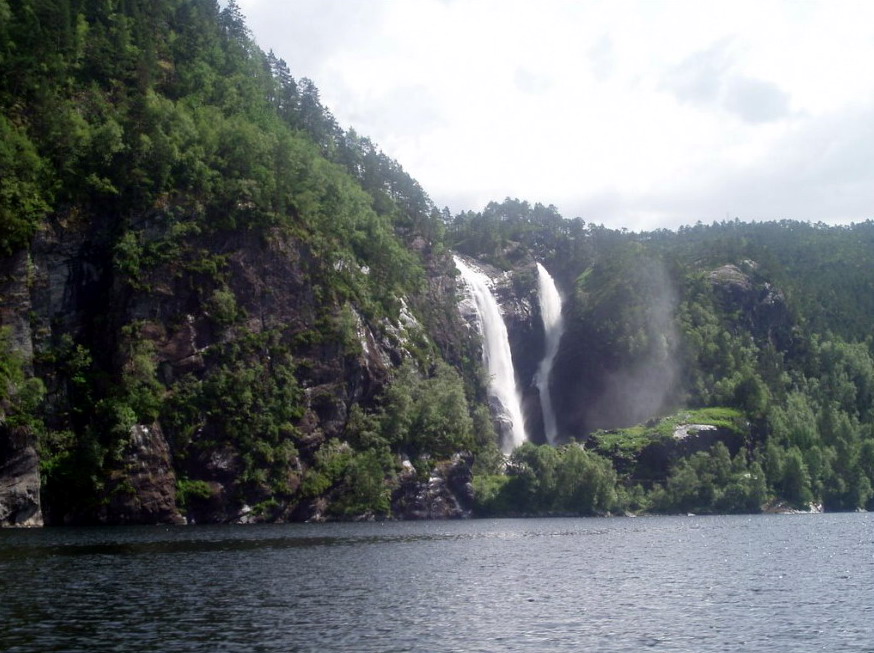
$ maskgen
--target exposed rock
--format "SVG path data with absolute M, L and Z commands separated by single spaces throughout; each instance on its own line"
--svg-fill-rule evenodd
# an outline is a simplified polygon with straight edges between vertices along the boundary
M 735 265 L 729 264 L 713 270 L 708 274 L 708 278 L 714 286 L 720 287 L 733 294 L 739 299 L 743 299 L 745 295 L 753 289 L 753 285 L 749 276 L 744 273 Z
M 399 480 L 400 482 L 392 497 L 392 513 L 397 519 L 406 520 L 467 518 L 471 515 L 474 499 L 470 458 L 457 455 L 451 462 L 439 464 L 432 471 L 427 481 L 420 481 L 415 469 L 409 464 L 405 465 Z
M 112 260 L 105 238 L 98 235 L 107 233 L 106 222 L 116 218 L 96 215 L 86 217 L 74 213 L 56 215 L 34 239 L 30 252 L 30 266 L 28 273 L 30 307 L 27 315 L 32 322 L 31 334 L 34 351 L 44 351 L 51 346 L 53 333 L 73 336 L 92 329 L 94 321 L 104 320 L 107 316 L 107 292 L 112 281 L 106 269 Z
M 44 525 L 40 502 L 40 485 L 39 462 L 35 447 L 34 436 L 30 430 L 22 427 L 10 428 L 0 422 L 0 526 L 34 527 Z
M 35 437 L 30 429 L 22 427 L 13 427 L 6 423 L 6 407 L 0 404 L 0 526 L 42 526 L 43 520 L 40 499 L 40 486 L 39 461 L 35 446 Z M 20 251 L 9 258 L 0 258 L 0 326 L 8 330 L 9 346 L 20 355 L 26 369 L 31 368 L 33 356 L 33 337 L 30 318 L 32 306 L 29 286 L 32 281 L 33 273 L 32 261 L 27 251 Z
M 216 481 L 206 481 L 208 495 L 188 498 L 188 504 L 185 517 L 189 524 L 210 523 L 227 523 L 235 521 L 240 514 L 241 507 L 231 507 L 226 490 L 224 485 Z
M 196 478 L 206 483 L 210 493 L 206 496 L 189 497 L 186 518 L 192 523 L 230 523 L 238 521 L 243 514 L 245 503 L 240 502 L 234 490 L 244 469 L 241 456 L 232 446 L 224 445 L 200 449 L 195 458 L 188 463 L 188 468 L 197 472 Z
M 43 508 L 48 523 L 149 523 L 178 521 L 175 472 L 198 485 L 185 510 L 198 523 L 259 519 L 269 484 L 244 480 L 243 452 L 208 419 L 180 435 L 167 424 L 140 425 L 123 443 L 89 418 L 94 405 L 113 394 L 133 356 L 149 356 L 165 389 L 184 379 L 192 388 L 226 362 L 221 356 L 237 342 L 266 332 L 291 354 L 295 381 L 303 391 L 302 416 L 289 420 L 281 437 L 290 439 L 299 456 L 282 491 L 292 493 L 323 443 L 344 436 L 351 405 L 358 404 L 368 412 L 391 379 L 392 370 L 413 354 L 432 351 L 435 344 L 444 358 L 457 366 L 472 358 L 470 341 L 456 310 L 454 269 L 448 253 L 435 254 L 424 237 L 411 236 L 413 249 L 421 254 L 427 270 L 427 283 L 421 292 L 398 298 L 396 314 L 363 308 L 347 295 L 333 292 L 334 270 L 352 265 L 364 276 L 372 272 L 352 261 L 326 261 L 314 254 L 306 239 L 282 229 L 172 231 L 178 217 L 197 208 L 168 202 L 134 218 L 134 246 L 158 255 L 126 262 L 116 247 L 117 216 L 72 211 L 52 215 L 27 249 L 0 260 L 0 327 L 9 327 L 11 344 L 21 353 L 26 373 L 40 377 L 46 386 L 44 417 L 47 428 L 71 433 L 74 440 L 89 436 L 108 449 L 105 463 L 95 463 L 94 483 L 77 485 L 74 497 L 50 477 Z M 315 504 L 309 515 L 288 496 L 278 496 L 274 519 L 320 518 L 325 509 Z M 34 447 L 24 453 L 2 458 L 3 469 L 39 469 Z M 69 352 L 81 373 L 77 383 L 63 366 Z M 39 505 L 39 475 L 24 493 Z M 271 351 L 254 352 L 269 370 Z
M 456 455 L 452 462 L 445 471 L 448 488 L 452 493 L 458 504 L 468 515 L 473 508 L 475 501 L 475 493 L 473 485 L 473 473 L 471 468 L 472 458 L 460 455 Z
M 820 514 L 824 512 L 823 505 L 811 502 L 803 509 L 796 508 L 784 500 L 779 499 L 770 502 L 762 507 L 762 512 L 766 514 Z
M 56 367 L 39 359 L 51 361 L 65 341 L 74 341 L 83 334 L 98 338 L 101 346 L 93 349 L 97 356 L 111 355 L 111 345 L 95 334 L 95 323 L 106 320 L 109 310 L 107 294 L 111 281 L 105 270 L 112 260 L 104 239 L 97 234 L 106 233 L 107 216 L 91 215 L 86 219 L 75 211 L 54 214 L 36 234 L 28 251 L 20 251 L 7 258 L 0 259 L 0 327 L 9 327 L 13 348 L 21 357 L 25 373 L 39 375 L 47 389 L 45 404 L 51 421 L 51 412 L 66 413 L 70 411 L 68 392 L 69 378 Z M 5 468 L 22 471 L 25 476 L 10 481 L 8 476 L 1 483 L 9 483 L 18 488 L 26 488 L 20 496 L 28 497 L 21 519 L 35 525 L 52 516 L 51 505 L 40 505 L 39 493 L 38 456 L 31 442 L 25 447 L 15 447 L 18 453 L 0 458 Z
M 518 388 L 522 398 L 522 408 L 526 432 L 530 440 L 537 442 L 545 442 L 539 392 L 535 385 L 535 376 L 545 350 L 545 337 L 537 295 L 537 278 L 536 265 L 533 259 L 527 257 L 511 272 L 505 272 L 480 261 L 475 261 L 475 267 L 486 275 L 492 282 L 491 288 L 501 309 L 508 335 Z M 472 327 L 476 321 L 476 313 L 472 302 L 463 298 L 459 305 L 459 310 L 466 323 Z M 492 406 L 492 413 L 500 421 L 500 407 Z
M 496 279 L 496 296 L 504 313 L 517 379 L 518 388 L 522 396 L 522 406 L 526 432 L 530 440 L 540 443 L 545 442 L 545 437 L 539 391 L 535 383 L 535 378 L 545 351 L 545 335 L 537 291 L 537 272 L 534 260 L 528 257 L 511 273 L 504 273 Z
M 686 423 L 677 425 L 672 439 L 653 442 L 641 450 L 635 462 L 635 475 L 641 478 L 661 479 L 667 477 L 670 468 L 676 461 L 701 451 L 708 451 L 718 442 L 723 443 L 733 457 L 747 445 L 748 434 L 728 428 L 711 425 Z M 617 467 L 623 467 L 620 462 Z
M 728 428 L 713 425 L 691 424 L 684 424 L 678 426 L 674 434 L 674 455 L 678 457 L 686 457 L 696 452 L 709 450 L 718 442 L 724 444 L 733 456 L 747 444 L 748 434 Z
M 708 424 L 680 424 L 674 429 L 673 437 L 678 440 L 696 436 L 701 432 L 706 431 L 716 431 L 718 427 Z
M 783 292 L 767 281 L 759 278 L 756 272 L 758 265 L 752 261 L 744 261 L 743 265 L 747 272 L 735 265 L 725 265 L 708 273 L 708 278 L 713 287 L 717 298 L 723 304 L 723 309 L 742 316 L 755 336 L 771 342 L 781 349 L 790 348 L 792 337 L 792 318 Z
M 0 326 L 9 328 L 10 346 L 21 355 L 28 365 L 33 358 L 33 348 L 32 335 L 29 317 L 31 309 L 30 291 L 28 286 L 32 276 L 32 266 L 30 256 L 25 249 L 6 259 L 0 258 Z
M 172 467 L 169 448 L 159 426 L 155 425 L 136 425 L 131 429 L 129 442 L 123 454 L 124 468 L 111 474 L 108 495 L 109 501 L 100 515 L 100 520 L 109 523 L 138 524 L 173 523 L 185 523 L 185 519 L 179 514 L 176 505 L 176 477 Z
M 307 501 L 301 503 L 288 513 L 288 517 L 285 521 L 303 522 L 312 523 L 322 523 L 328 521 L 328 515 L 330 503 L 326 497 L 317 497 L 317 498 Z
M 627 259 L 612 261 L 608 258 L 596 262 L 578 277 L 571 292 L 565 294 L 566 326 L 553 367 L 553 403 L 560 434 L 582 437 L 596 430 L 628 427 L 672 410 L 682 395 L 677 364 L 680 340 L 675 319 L 678 300 L 671 277 L 663 261 L 657 257 L 646 255 L 642 247 L 633 247 L 626 253 Z

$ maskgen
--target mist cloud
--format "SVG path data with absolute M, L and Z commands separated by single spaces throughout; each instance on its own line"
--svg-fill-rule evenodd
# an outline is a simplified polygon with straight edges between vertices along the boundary
M 660 415 L 675 398 L 678 375 L 678 368 L 675 358 L 679 337 L 675 321 L 677 296 L 666 270 L 660 261 L 652 259 L 641 259 L 636 277 L 645 289 L 647 301 L 643 324 L 633 325 L 645 332 L 648 344 L 647 351 L 629 366 L 608 373 L 602 393 L 590 408 L 586 417 L 586 423 L 589 428 L 613 428 L 630 426 Z

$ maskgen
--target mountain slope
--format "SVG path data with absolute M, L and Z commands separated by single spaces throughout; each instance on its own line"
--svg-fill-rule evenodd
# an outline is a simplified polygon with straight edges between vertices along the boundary
M 11 400 L 3 406 L 5 436 L 39 452 L 45 517 L 50 523 L 178 521 L 180 512 L 195 520 L 294 519 L 329 513 L 386 513 L 405 457 L 447 456 L 458 448 L 476 451 L 494 446 L 488 420 L 478 419 L 474 434 L 472 402 L 481 394 L 473 345 L 455 310 L 453 264 L 440 243 L 440 215 L 416 182 L 369 141 L 338 127 L 309 80 L 294 80 L 285 64 L 256 47 L 234 2 L 221 11 L 212 0 L 106 3 L 54 0 L 0 5 L 2 176 L 0 236 L 4 335 L 10 344 L 6 364 L 20 371 L 6 383 Z M 428 396 L 425 387 L 406 404 L 393 407 L 383 396 L 401 367 L 419 383 L 448 392 L 451 399 L 433 419 L 445 420 L 459 441 L 434 442 L 413 418 Z M 32 375 L 35 398 L 22 399 L 24 380 Z M 398 423 L 391 438 L 375 434 L 391 421 Z M 450 359 L 468 379 L 442 361 Z

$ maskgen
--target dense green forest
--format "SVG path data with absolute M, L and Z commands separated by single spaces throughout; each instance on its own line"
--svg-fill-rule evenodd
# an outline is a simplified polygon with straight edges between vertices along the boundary
M 755 512 L 778 505 L 845 510 L 874 508 L 874 222 L 838 227 L 791 222 L 698 224 L 675 231 L 631 233 L 561 216 L 554 207 L 509 199 L 454 216 L 437 208 L 417 182 L 370 140 L 338 125 L 310 79 L 295 79 L 287 63 L 256 45 L 236 4 L 203 0 L 0 0 L 0 431 L 8 441 L 31 443 L 38 456 L 43 510 L 49 523 L 168 521 L 179 512 L 196 521 L 273 520 L 399 515 L 407 490 L 468 469 L 474 514 L 603 514 L 609 512 Z M 478 343 L 459 316 L 452 250 L 510 272 L 517 291 L 532 286 L 534 260 L 542 261 L 559 282 L 568 326 L 552 382 L 563 446 L 525 444 L 504 461 L 490 416 Z
M 584 361 L 589 367 L 590 380 L 577 385 L 577 395 L 598 400 L 597 375 L 643 369 L 664 392 L 655 411 L 647 413 L 645 425 L 613 413 L 605 423 L 598 413 L 565 425 L 565 436 L 586 443 L 590 460 L 572 446 L 555 452 L 526 446 L 514 453 L 507 476 L 484 484 L 490 511 L 575 512 L 567 483 L 556 480 L 570 467 L 590 466 L 583 504 L 592 512 L 622 509 L 674 512 L 755 512 L 780 499 L 797 508 L 819 503 L 827 510 L 874 508 L 874 343 L 869 326 L 874 322 L 874 221 L 842 227 L 789 221 L 746 224 L 735 221 L 638 234 L 612 230 L 561 217 L 554 208 L 510 199 L 456 217 L 446 233 L 451 247 L 511 270 L 525 255 L 534 255 L 564 281 L 566 313 L 571 319 L 561 351 L 573 367 Z M 683 422 L 716 429 L 722 440 L 698 452 L 679 446 L 673 434 Z M 628 400 L 633 403 L 647 402 L 647 383 L 639 382 Z M 634 406 L 621 405 L 624 415 L 633 414 Z M 604 456 L 614 464 L 604 466 L 597 456 Z M 565 412 L 572 412 L 572 403 L 564 402 Z
M 24 273 L 34 300 L 23 317 L 8 286 L 3 355 L 4 424 L 37 432 L 44 498 L 53 520 L 93 521 L 117 495 L 136 492 L 124 478 L 134 424 L 160 424 L 169 443 L 181 507 L 227 492 L 230 504 L 255 504 L 262 513 L 331 492 L 335 511 L 357 510 L 364 494 L 383 508 L 399 463 L 392 457 L 403 445 L 414 455 L 443 455 L 494 439 L 490 423 L 468 404 L 482 397 L 482 387 L 442 361 L 475 360 L 472 349 L 450 333 L 458 324 L 452 298 L 429 300 L 429 280 L 447 271 L 440 214 L 418 184 L 369 140 L 339 127 L 310 80 L 293 78 L 285 62 L 256 47 L 235 2 L 221 8 L 213 0 L 142 2 L 39 0 L 10 3 L 0 0 L 0 245 L 9 284 Z M 393 393 L 379 400 L 392 378 L 391 369 L 354 369 L 368 340 L 391 340 L 392 355 L 411 360 L 396 372 L 420 383 L 395 411 Z M 63 307 L 40 305 L 40 293 L 59 281 L 38 278 L 40 256 L 52 267 L 66 266 L 86 288 Z M 429 400 L 445 397 L 440 424 L 412 432 L 416 411 L 430 416 Z M 218 448 L 228 457 L 231 473 L 205 472 L 203 458 Z M 191 339 L 188 368 L 173 359 L 173 341 Z M 365 388 L 350 388 L 344 376 L 365 376 Z M 327 426 L 347 436 L 342 444 L 333 442 Z M 446 322 L 440 346 L 430 335 Z M 413 320 L 403 329 L 397 322 L 404 310 Z M 473 362 L 461 371 L 475 380 Z

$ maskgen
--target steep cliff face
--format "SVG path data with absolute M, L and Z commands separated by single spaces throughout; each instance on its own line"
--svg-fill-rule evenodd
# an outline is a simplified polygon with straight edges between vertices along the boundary
M 677 391 L 678 370 L 676 360 L 679 338 L 675 322 L 677 303 L 676 292 L 661 263 L 629 250 L 609 259 L 604 259 L 578 277 L 574 291 L 568 297 L 566 331 L 561 343 L 554 370 L 557 391 L 555 401 L 560 433 L 573 437 L 581 437 L 595 429 L 629 426 L 657 415 L 671 404 Z
M 301 493 L 301 484 L 325 443 L 346 438 L 351 408 L 370 413 L 399 365 L 414 358 L 443 357 L 460 365 L 471 356 L 473 346 L 457 312 L 452 264 L 447 255 L 435 255 L 421 238 L 412 247 L 425 263 L 426 279 L 420 291 L 386 306 L 361 304 L 338 291 L 338 277 L 366 281 L 370 271 L 350 261 L 321 259 L 306 242 L 282 230 L 170 234 L 165 215 L 158 213 L 141 222 L 135 233 L 136 252 L 125 251 L 99 220 L 58 220 L 36 238 L 32 247 L 4 260 L 0 322 L 27 370 L 46 381 L 44 460 L 54 469 L 43 491 L 49 523 L 176 523 L 187 518 L 200 522 L 251 520 L 253 507 L 268 501 L 259 518 L 296 519 L 312 514 L 320 497 Z M 1 479 L 3 524 L 41 524 L 39 460 L 36 435 L 30 430 L 3 428 Z M 397 517 L 409 502 L 396 501 Z M 100 472 L 96 482 L 84 477 Z
M 28 430 L 41 472 L 43 508 L 48 523 L 132 523 L 179 520 L 179 513 L 198 521 L 298 519 L 325 501 L 330 517 L 349 517 L 357 510 L 386 512 L 404 454 L 422 462 L 490 444 L 495 433 L 470 405 L 484 394 L 473 351 L 454 306 L 453 264 L 443 248 L 445 218 L 414 179 L 367 138 L 340 127 L 310 80 L 295 81 L 285 62 L 257 48 L 237 6 L 202 0 L 180 3 L 157 0 L 145 8 L 137 3 L 9 5 L 0 36 L 0 400 L 10 403 L 8 426 Z M 402 370 L 416 396 L 385 395 Z M 429 404 L 427 390 L 445 400 L 445 407 Z
M 516 370 L 518 386 L 522 396 L 522 405 L 526 431 L 529 441 L 543 444 L 545 437 L 539 392 L 535 384 L 535 376 L 545 351 L 545 336 L 537 294 L 537 270 L 533 259 L 529 256 L 521 260 L 510 273 L 495 274 L 495 294 L 504 313 L 511 349 Z
M 757 278 L 758 263 L 747 259 L 741 266 L 730 264 L 719 267 L 708 272 L 707 278 L 722 309 L 737 315 L 743 326 L 761 341 L 770 343 L 780 350 L 788 350 L 792 347 L 794 319 L 788 306 L 784 292 L 765 279 Z
M 717 327 L 750 336 L 781 351 L 791 350 L 796 327 L 783 292 L 757 272 L 758 266 L 753 261 L 745 261 L 743 270 L 735 264 L 702 270 L 689 279 L 700 278 L 702 284 L 683 289 L 684 280 L 671 278 L 663 261 L 646 253 L 638 246 L 631 246 L 601 260 L 578 275 L 573 288 L 564 287 L 566 328 L 554 366 L 552 389 L 561 440 L 583 438 L 595 430 L 627 427 L 666 414 L 682 406 L 690 390 L 685 385 L 691 368 L 697 369 L 699 362 L 685 354 L 689 351 L 679 322 L 689 310 L 690 303 L 704 301 L 711 316 L 724 316 L 725 324 Z M 478 261 L 476 265 L 490 276 L 507 325 L 519 387 L 523 393 L 528 438 L 537 443 L 544 442 L 539 395 L 533 381 L 544 352 L 544 334 L 539 309 L 534 261 L 516 252 L 514 268 L 506 272 Z
M 467 457 L 455 456 L 452 460 L 444 462 L 434 467 L 428 479 L 421 479 L 409 463 L 404 464 L 404 470 L 399 478 L 399 484 L 392 497 L 393 513 L 409 520 L 434 519 L 457 519 L 471 517 L 474 501 L 474 492 L 472 484 L 471 460 Z
M 521 396 L 523 417 L 528 441 L 543 443 L 545 439 L 539 393 L 535 383 L 535 377 L 545 349 L 544 330 L 537 295 L 537 273 L 534 261 L 529 255 L 517 261 L 518 266 L 509 271 L 504 271 L 481 261 L 476 261 L 476 267 L 490 279 L 492 291 L 500 308 L 507 332 L 515 373 L 516 384 Z M 463 301 L 459 307 L 472 332 L 476 318 L 474 308 Z M 482 356 L 481 350 L 477 355 Z
M 0 335 L 0 342 L 2 361 L 0 377 L 0 526 L 42 526 L 43 520 L 40 497 L 41 482 L 39 470 L 39 458 L 36 451 L 36 435 L 28 425 L 17 423 L 15 419 L 17 394 L 26 374 L 31 373 L 33 353 L 32 332 L 29 316 L 31 308 L 30 294 L 31 262 L 26 252 L 21 252 L 0 262 Z
M 131 427 L 128 441 L 121 455 L 122 464 L 110 473 L 105 490 L 106 498 L 96 516 L 102 523 L 123 524 L 185 523 L 185 519 L 180 515 L 176 501 L 176 477 L 168 444 L 158 424 L 148 425 L 138 425 Z
M 0 526 L 30 527 L 43 525 L 43 516 L 41 511 L 39 461 L 35 448 L 35 438 L 31 432 L 24 428 L 10 428 L 0 419 Z

